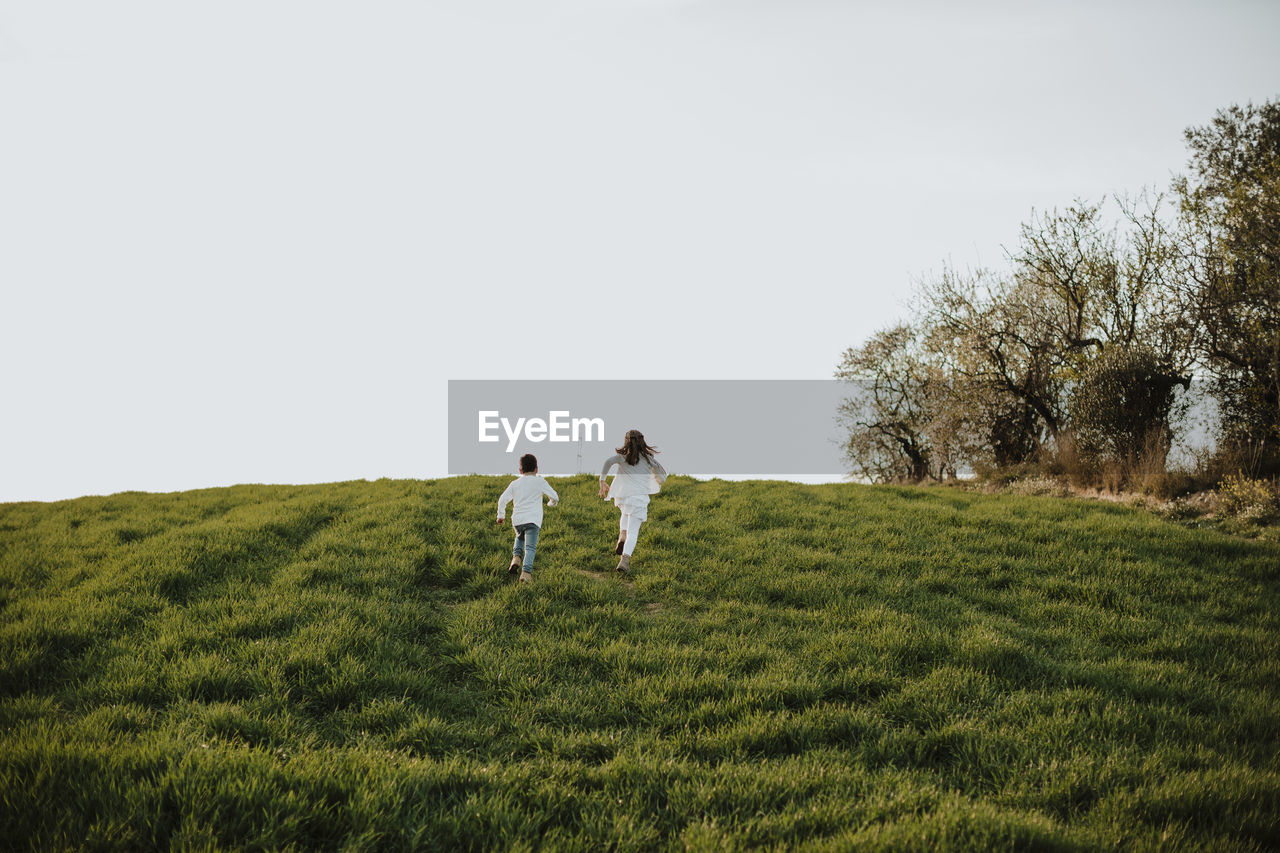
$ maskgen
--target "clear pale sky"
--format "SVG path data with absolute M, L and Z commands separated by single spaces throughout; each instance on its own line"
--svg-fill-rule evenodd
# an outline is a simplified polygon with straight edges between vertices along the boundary
M 0 19 L 0 500 L 47 500 L 128 490 L 166 491 L 247 482 L 304 483 L 358 478 L 443 476 L 448 378 L 828 378 L 844 349 L 904 315 L 913 281 L 945 263 L 998 265 L 1029 213 L 1112 192 L 1164 186 L 1186 163 L 1182 131 L 1230 104 L 1280 97 L 1280 2 L 894 3 L 678 0 L 395 2 L 75 2 L 8 0 Z

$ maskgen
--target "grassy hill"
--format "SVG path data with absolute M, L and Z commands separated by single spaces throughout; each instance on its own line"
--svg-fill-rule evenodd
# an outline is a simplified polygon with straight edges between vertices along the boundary
M 966 494 L 954 490 L 672 479 L 650 508 L 629 580 L 613 576 L 616 511 L 596 498 L 591 477 L 556 480 L 563 504 L 547 511 L 532 588 L 508 580 L 510 528 L 493 525 L 494 505 L 507 477 L 246 487 L 158 495 L 130 493 L 45 504 L 0 504 L 0 848 L 638 849 L 815 848 L 1273 849 L 1280 845 L 1280 545 L 1179 526 L 1134 509 L 1085 501 Z

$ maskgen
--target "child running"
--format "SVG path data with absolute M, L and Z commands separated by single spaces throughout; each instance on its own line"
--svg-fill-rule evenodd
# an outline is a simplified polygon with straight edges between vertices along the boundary
M 509 575 L 520 571 L 519 581 L 525 583 L 532 582 L 532 571 L 539 532 L 543 517 L 542 498 L 544 494 L 549 497 L 548 506 L 557 506 L 558 496 L 554 489 L 538 474 L 538 465 L 535 455 L 525 454 L 520 459 L 520 477 L 512 481 L 499 498 L 496 523 L 504 523 L 505 509 L 508 503 L 514 502 L 512 521 L 515 532 L 512 561 L 508 569 Z
M 599 480 L 599 496 L 614 501 L 620 512 L 620 530 L 614 553 L 621 555 L 616 571 L 623 573 L 628 572 L 641 523 L 647 518 L 647 508 L 650 501 L 649 495 L 658 493 L 668 474 L 661 464 L 654 459 L 657 449 L 647 444 L 642 434 L 636 430 L 630 430 L 625 434 L 623 446 L 615 449 L 618 454 L 605 460 Z M 610 486 L 606 484 L 609 470 L 616 465 L 618 469 Z

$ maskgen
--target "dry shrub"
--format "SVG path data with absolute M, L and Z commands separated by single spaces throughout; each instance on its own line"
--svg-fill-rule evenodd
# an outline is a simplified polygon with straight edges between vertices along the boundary
M 1008 486 L 1018 480 L 1037 475 L 1040 469 L 1033 463 L 1025 463 L 1018 465 L 1002 467 L 980 463 L 974 465 L 977 480 L 997 490 Z
M 1109 460 L 1100 466 L 1098 474 L 1098 488 L 1103 488 L 1114 494 L 1121 493 L 1128 479 L 1128 473 L 1126 464 L 1118 460 Z
M 1065 430 L 1058 436 L 1052 453 L 1042 457 L 1042 471 L 1048 475 L 1065 479 L 1073 486 L 1080 489 L 1095 488 L 1117 494 L 1128 491 L 1165 498 L 1192 490 L 1182 477 L 1172 477 L 1165 468 L 1170 446 L 1169 432 L 1161 427 L 1148 432 L 1139 449 L 1123 457 L 1082 451 L 1073 431 Z
M 1186 497 L 1179 497 L 1165 503 L 1158 511 L 1161 516 L 1169 520 L 1183 521 L 1199 517 L 1201 513 L 1200 507 L 1194 502 Z
M 1176 499 L 1203 490 L 1206 485 L 1198 475 L 1193 472 L 1181 468 L 1169 471 L 1152 484 L 1152 490 L 1148 493 L 1165 500 Z
M 1095 486 L 1098 481 L 1098 470 L 1079 452 L 1074 435 L 1071 431 L 1065 430 L 1058 435 L 1053 453 L 1046 461 L 1046 472 L 1052 475 L 1065 477 L 1076 488 L 1087 488 Z
M 1008 491 L 1018 495 L 1066 497 L 1071 492 L 1064 482 L 1050 477 L 1038 476 L 1032 476 L 1017 480 L 1009 484 Z
M 1130 460 L 1129 469 L 1129 484 L 1131 488 L 1144 494 L 1165 497 L 1166 479 L 1168 475 L 1166 464 L 1170 447 L 1169 435 L 1166 430 L 1156 429 L 1148 432 L 1135 457 Z

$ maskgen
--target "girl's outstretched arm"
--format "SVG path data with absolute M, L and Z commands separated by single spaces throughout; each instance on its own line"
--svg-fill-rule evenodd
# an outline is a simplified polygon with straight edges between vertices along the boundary
M 602 481 L 606 479 L 609 471 L 615 464 L 620 464 L 624 461 L 622 455 L 615 455 L 606 459 L 601 470 L 600 477 Z
M 608 489 L 607 482 L 608 471 L 616 464 L 621 464 L 623 460 L 622 455 L 615 455 L 606 459 L 600 473 L 598 496 L 602 498 L 606 497 Z

